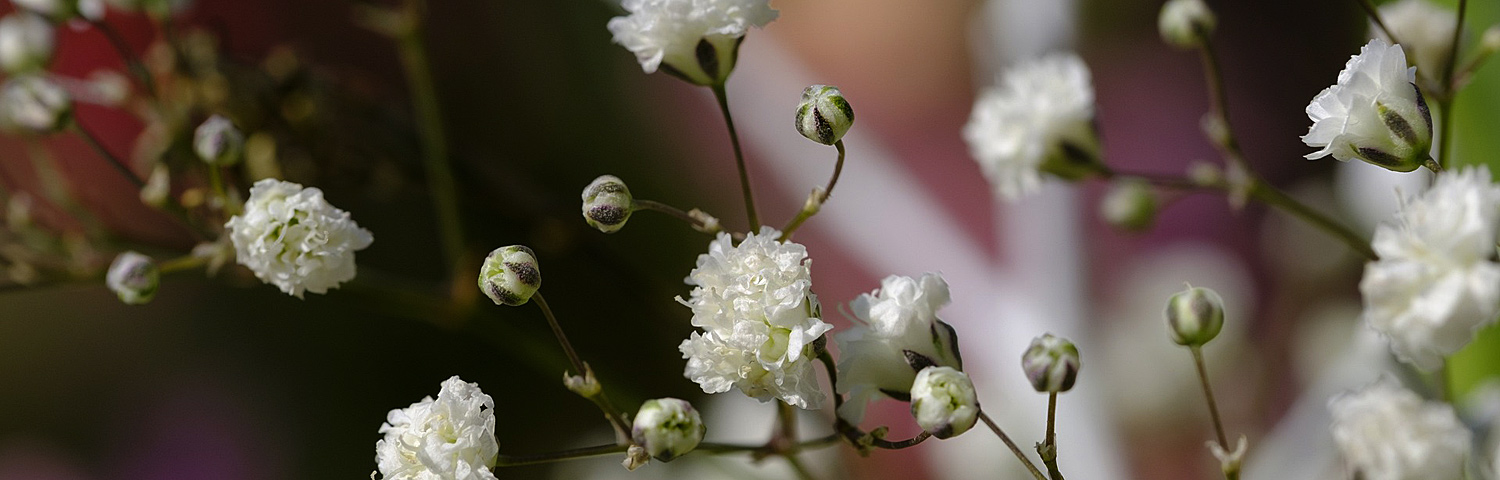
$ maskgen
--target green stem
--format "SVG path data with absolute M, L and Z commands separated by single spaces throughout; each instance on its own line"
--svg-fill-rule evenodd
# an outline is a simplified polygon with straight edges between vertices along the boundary
M 1464 22 L 1468 0 L 1459 0 L 1452 36 L 1450 40 L 1449 55 L 1443 68 L 1442 87 L 1448 90 L 1444 96 L 1451 102 L 1457 91 L 1452 82 L 1454 75 Z
M 1201 347 L 1191 345 L 1190 350 L 1193 356 L 1198 376 L 1204 392 L 1219 445 L 1225 451 L 1232 451 L 1228 444 L 1227 438 L 1210 384 Z
M 808 468 L 804 465 L 802 461 L 797 458 L 795 453 L 785 453 L 783 456 L 794 471 L 800 480 L 816 480 L 816 478 Z
M 579 357 L 563 331 L 552 310 L 539 291 L 533 294 L 531 298 L 543 312 L 556 338 L 565 352 L 577 375 L 588 377 L 592 376 L 591 370 Z M 586 397 L 597 405 L 620 434 L 628 438 L 631 432 L 631 425 L 624 420 L 623 414 L 608 400 L 601 383 L 598 393 Z
M 841 139 L 834 143 L 838 153 L 836 165 L 827 185 L 815 200 L 817 202 L 810 201 L 806 203 L 796 216 L 782 229 L 782 234 L 779 240 L 784 242 L 790 239 L 795 231 L 809 218 L 818 212 L 831 195 L 832 191 L 840 177 L 844 165 L 846 150 Z
M 412 95 L 418 123 L 428 187 L 432 196 L 448 270 L 455 271 L 464 259 L 464 232 L 460 213 L 456 183 L 449 160 L 448 146 L 436 88 L 432 77 L 421 26 L 422 0 L 408 0 L 406 11 L 411 17 L 411 26 L 396 37 L 399 55 Z
M 157 88 L 153 77 L 140 59 L 131 49 L 128 44 L 119 33 L 109 24 L 101 20 L 96 20 L 89 22 L 104 35 L 120 57 L 125 63 L 128 69 L 141 83 L 148 97 L 153 99 L 157 97 Z
M 1377 8 L 1371 2 L 1371 0 L 1358 0 L 1357 2 L 1365 11 L 1378 28 L 1390 39 L 1392 44 L 1401 44 L 1393 33 L 1384 22 Z
M 548 463 L 622 453 L 628 449 L 628 445 L 621 445 L 609 444 L 534 455 L 498 455 L 496 463 L 497 467 L 530 465 Z
M 711 87 L 716 98 L 726 124 L 733 148 L 745 205 L 751 233 L 759 232 L 761 224 L 756 209 L 751 186 L 738 134 L 730 110 L 724 84 L 720 83 Z
M 1345 243 L 1349 248 L 1371 261 L 1380 259 L 1367 240 L 1344 225 L 1300 202 L 1258 179 L 1251 179 L 1250 196 L 1266 204 L 1280 209 L 1326 232 Z
M 1024 453 L 982 409 L 979 413 L 980 419 L 995 433 L 1024 465 L 1036 480 L 1047 480 L 1040 470 L 1026 457 Z
M 708 225 L 686 212 L 673 206 L 650 200 L 636 199 L 633 210 L 649 210 L 663 213 L 683 221 L 691 225 L 697 230 L 707 233 L 716 233 L 723 230 L 721 225 L 712 230 L 707 230 Z
M 1436 168 L 1431 169 L 1436 173 L 1450 165 L 1449 160 L 1451 154 L 1450 141 L 1452 133 L 1452 112 L 1454 103 L 1453 99 L 1458 91 L 1454 91 L 1438 100 L 1439 111 L 1439 121 L 1438 126 L 1439 132 L 1438 147 L 1439 153 L 1436 163 Z
M 1040 456 L 1047 469 L 1051 480 L 1065 480 L 1056 463 L 1055 421 L 1058 392 L 1049 392 L 1049 397 L 1047 423 L 1045 438 L 1043 444 L 1037 447 Z
M 104 159 L 125 178 L 134 184 L 138 189 L 145 186 L 145 181 L 125 164 L 122 160 L 109 151 L 95 135 L 81 124 L 75 121 L 73 123 L 74 129 L 79 135 L 98 155 Z

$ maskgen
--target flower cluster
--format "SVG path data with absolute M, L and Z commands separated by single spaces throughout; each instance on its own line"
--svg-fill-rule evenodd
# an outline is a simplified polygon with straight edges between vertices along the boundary
M 1438 402 L 1425 401 L 1387 376 L 1361 390 L 1334 398 L 1329 405 L 1333 418 L 1333 435 L 1356 477 L 1371 480 L 1408 480 L 1450 478 L 1463 478 L 1465 460 L 1469 452 L 1471 433 L 1460 423 L 1451 406 Z
M 625 0 L 620 4 L 631 15 L 612 18 L 607 25 L 615 41 L 634 53 L 646 73 L 653 73 L 659 68 L 690 82 L 700 85 L 723 84 L 734 67 L 740 42 L 751 27 L 762 27 L 777 17 L 778 12 L 770 8 L 768 0 Z
M 1067 179 L 1078 179 L 1093 173 L 1097 167 L 1100 146 L 1094 126 L 1094 94 L 1088 67 L 1074 54 L 1053 54 L 1011 67 L 1000 80 L 999 84 L 982 92 L 963 131 L 971 153 L 999 194 L 1012 201 L 1039 189 L 1043 172 Z
M 224 225 L 236 250 L 236 261 L 253 271 L 258 278 L 277 287 L 286 293 L 301 298 L 306 291 L 321 294 L 356 276 L 355 252 L 369 246 L 373 240 L 371 233 L 359 227 L 346 212 L 330 205 L 318 188 L 305 188 L 299 184 L 272 179 L 263 179 L 253 185 L 243 213 L 233 217 Z
M 701 254 L 686 281 L 694 287 L 688 300 L 678 300 L 693 310 L 692 324 L 703 330 L 692 335 L 678 347 L 687 361 L 685 376 L 697 383 L 707 393 L 722 393 L 736 387 L 747 395 L 765 401 L 773 398 L 804 409 L 817 409 L 825 398 L 814 376 L 815 343 L 833 327 L 821 320 L 819 304 L 812 291 L 807 251 L 801 244 L 778 241 L 781 232 L 764 226 L 759 233 L 750 233 L 736 246 L 728 233 L 721 233 L 710 244 L 708 253 Z
M 955 330 L 937 318 L 937 310 L 950 303 L 949 287 L 940 274 L 928 273 L 918 279 L 892 275 L 882 280 L 880 288 L 871 293 L 861 295 L 849 304 L 854 318 L 854 327 L 835 336 L 841 352 L 837 393 L 851 395 L 838 412 L 841 417 L 855 424 L 862 420 L 867 403 L 880 395 L 906 397 L 918 371 L 928 366 L 946 366 L 962 369 Z
M 496 478 L 491 469 L 497 461 L 499 447 L 495 434 L 494 400 L 474 383 L 467 383 L 455 376 L 443 382 L 437 398 L 426 397 L 406 408 L 391 410 L 379 430 L 385 437 L 376 443 L 376 461 L 380 473 L 388 480 L 487 480 Z

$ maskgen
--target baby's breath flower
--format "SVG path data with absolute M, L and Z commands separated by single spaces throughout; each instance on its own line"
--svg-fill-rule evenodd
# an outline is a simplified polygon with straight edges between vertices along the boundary
M 834 145 L 850 129 L 854 120 L 854 113 L 851 106 L 841 93 L 838 87 L 825 85 L 812 85 L 804 89 L 801 100 L 796 111 L 796 129 L 806 138 L 825 145 Z
M 496 462 L 500 448 L 495 436 L 494 402 L 490 396 L 483 393 L 477 384 L 464 382 L 455 376 L 443 382 L 437 398 L 427 397 L 407 408 L 391 410 L 379 430 L 385 437 L 376 443 L 376 461 L 380 473 L 388 480 L 492 480 L 496 478 L 491 469 Z
M 1401 45 L 1391 45 L 1380 39 L 1374 39 L 1363 47 L 1360 54 L 1352 57 L 1340 73 L 1336 84 L 1323 90 L 1306 108 L 1306 113 L 1314 123 L 1302 140 L 1310 147 L 1321 149 L 1305 156 L 1310 160 L 1331 156 L 1341 161 L 1357 159 L 1398 172 L 1408 172 L 1419 168 L 1429 161 L 1433 127 L 1430 114 L 1424 98 L 1415 84 L 1415 67 L 1409 68 Z
M 53 25 L 41 16 L 27 12 L 21 11 L 0 18 L 0 67 L 11 74 L 33 72 L 44 68 L 51 60 L 55 46 L 55 33 Z
M 1365 303 L 1364 321 L 1387 338 L 1398 358 L 1430 372 L 1440 366 L 1444 357 L 1451 355 L 1472 341 L 1477 331 L 1493 323 L 1500 312 L 1500 263 L 1495 262 L 1497 233 L 1500 229 L 1500 187 L 1492 183 L 1490 172 L 1484 166 L 1440 173 L 1426 193 L 1404 199 L 1394 219 L 1377 227 L 1371 246 L 1381 259 L 1368 263 L 1360 287 Z
M 1202 0 L 1170 0 L 1163 5 L 1158 18 L 1159 33 L 1164 41 L 1173 46 L 1180 48 L 1193 48 L 1201 45 L 1214 30 L 1216 26 L 1216 19 L 1214 14 Z
M 589 184 L 582 192 L 582 213 L 588 224 L 604 233 L 613 233 L 621 229 L 632 215 L 634 208 L 634 200 L 627 186 L 619 178 L 612 175 L 602 175 Z
M 1359 391 L 1343 394 L 1331 400 L 1329 406 L 1333 416 L 1332 433 L 1356 478 L 1375 480 L 1459 479 L 1464 477 L 1464 465 L 1469 454 L 1471 433 L 1461 424 L 1450 405 L 1433 401 L 1425 401 L 1390 377 L 1385 377 Z
M 285 293 L 301 298 L 308 291 L 321 294 L 354 277 L 356 273 L 355 252 L 369 246 L 373 240 L 371 233 L 357 225 L 348 213 L 329 204 L 320 189 L 274 179 L 263 179 L 253 185 L 242 213 L 231 218 L 224 226 L 236 250 L 236 261 L 253 271 L 258 278 L 277 287 Z
M 662 461 L 669 461 L 693 450 L 702 441 L 706 428 L 699 413 L 688 401 L 672 398 L 663 398 L 645 401 L 632 421 L 632 436 L 635 443 L 642 446 L 650 456 Z
M 0 126 L 36 134 L 43 134 L 55 132 L 65 127 L 71 119 L 72 107 L 72 100 L 69 94 L 59 85 L 45 76 L 30 74 L 12 77 L 0 86 Z
M 1022 367 L 1028 378 L 1037 391 L 1055 393 L 1069 391 L 1075 382 L 1081 366 L 1080 356 L 1077 348 L 1072 342 L 1065 338 L 1054 336 L 1049 333 L 1035 338 L 1022 356 Z
M 1094 126 L 1094 94 L 1088 67 L 1074 54 L 1053 54 L 1011 67 L 999 80 L 999 84 L 985 89 L 977 100 L 963 134 L 972 154 L 997 192 L 1008 200 L 1014 200 L 1039 189 L 1043 172 L 1069 180 L 1075 180 L 1097 172 L 1100 146 Z
M 970 429 L 978 419 L 979 405 L 973 384 L 966 374 L 950 367 L 933 366 L 925 368 L 918 373 L 911 388 L 911 411 L 919 426 L 936 438 L 943 439 L 959 435 Z
M 850 303 L 854 327 L 835 336 L 842 358 L 838 365 L 837 392 L 851 395 L 838 411 L 841 417 L 856 424 L 862 420 L 867 403 L 881 395 L 905 399 L 918 371 L 933 365 L 963 368 L 955 330 L 937 317 L 937 310 L 950 303 L 949 287 L 940 274 L 926 273 L 919 279 L 894 275 L 886 277 L 876 291 L 861 295 Z
M 1379 11 L 1384 23 L 1401 42 L 1401 46 L 1406 49 L 1412 64 L 1428 75 L 1446 68 L 1457 15 L 1453 10 L 1441 7 L 1429 0 L 1401 0 L 1380 5 Z M 1384 30 L 1372 25 L 1371 30 L 1374 36 L 1387 42 L 1392 42 Z
M 202 161 L 216 167 L 230 166 L 240 161 L 243 153 L 245 138 L 244 134 L 239 131 L 229 119 L 220 115 L 213 115 L 204 122 L 195 130 L 194 143 L 194 150 Z
M 818 409 L 824 398 L 814 375 L 814 343 L 833 327 L 821 320 L 817 298 L 812 291 L 806 248 L 799 244 L 779 241 L 780 231 L 764 226 L 760 232 L 748 234 L 737 246 L 728 233 L 719 233 L 706 254 L 701 254 L 686 281 L 694 287 L 688 300 L 678 300 L 693 310 L 692 324 L 700 329 L 678 347 L 688 361 L 684 374 L 708 393 L 720 393 L 736 388 L 747 395 L 766 402 L 773 398 L 804 409 Z
M 740 43 L 750 27 L 762 27 L 777 17 L 777 11 L 769 8 L 769 0 L 623 0 L 621 5 L 630 15 L 612 18 L 608 24 L 613 40 L 634 53 L 646 74 L 659 69 L 697 85 L 719 85 L 726 80 L 734 68 Z
M 18 7 L 44 16 L 55 21 L 64 21 L 78 16 L 88 20 L 101 20 L 104 13 L 104 5 L 101 0 L 11 0 Z
M 120 253 L 111 264 L 106 277 L 106 283 L 122 302 L 129 305 L 147 304 L 154 296 L 158 289 L 159 283 L 159 271 L 154 261 L 148 256 L 132 251 Z
M 1222 329 L 1224 321 L 1224 311 L 1223 300 L 1216 291 L 1207 288 L 1190 286 L 1186 289 L 1170 297 L 1165 313 L 1170 335 L 1174 342 L 1180 345 L 1195 347 L 1200 347 L 1217 337 Z
M 484 260 L 478 280 L 479 288 L 497 305 L 517 306 L 526 304 L 540 287 L 541 282 L 539 265 L 534 252 L 528 247 L 521 245 L 513 245 L 494 249 Z

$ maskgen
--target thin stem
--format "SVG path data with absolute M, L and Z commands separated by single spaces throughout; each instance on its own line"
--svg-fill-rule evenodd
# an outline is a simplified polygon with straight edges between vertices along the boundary
M 820 203 L 826 202 L 830 196 L 840 177 L 846 154 L 845 146 L 841 138 L 834 145 L 838 153 L 838 157 L 836 163 L 834 171 L 821 197 Z
M 577 374 L 581 376 L 591 377 L 592 373 L 588 366 L 581 360 L 563 331 L 552 310 L 539 290 L 533 294 L 531 298 L 543 312 L 554 334 Z M 631 429 L 620 411 L 616 409 L 608 399 L 601 385 L 598 392 L 593 395 L 587 397 L 602 410 L 607 418 L 620 434 L 628 437 Z
M 983 410 L 980 410 L 979 417 L 1006 445 L 1025 466 L 1034 477 L 1038 480 L 1047 480 L 1040 470 L 1027 458 L 1023 452 Z
M 800 480 L 816 480 L 816 478 L 806 466 L 797 458 L 795 453 L 788 453 L 783 455 L 789 465 L 795 472 L 797 476 Z
M 650 200 L 637 199 L 635 201 L 634 210 L 651 210 L 669 215 L 685 222 L 693 226 L 697 230 L 707 233 L 715 233 L 722 231 L 722 227 L 715 224 L 711 230 L 705 222 L 689 213 L 675 207 L 663 203 Z
M 795 231 L 809 218 L 820 210 L 822 205 L 828 200 L 840 176 L 844 164 L 846 151 L 841 139 L 834 143 L 838 153 L 836 165 L 827 185 L 815 199 L 811 198 L 798 213 L 782 230 L 780 241 L 784 242 L 790 239 Z
M 750 453 L 758 455 L 769 455 L 774 453 L 765 445 L 748 445 L 728 444 L 709 442 L 702 442 L 692 451 L 697 453 L 713 454 Z M 829 446 L 838 443 L 840 436 L 836 434 L 831 434 L 826 436 L 793 444 L 784 450 L 791 451 L 801 451 Z
M 1190 349 L 1193 356 L 1197 372 L 1204 392 L 1219 445 L 1226 451 L 1231 451 L 1218 409 L 1210 384 L 1201 348 L 1193 345 Z
M 1449 54 L 1443 69 L 1442 86 L 1449 91 L 1444 96 L 1451 102 L 1457 91 L 1454 87 L 1452 81 L 1454 75 L 1461 38 L 1462 29 L 1466 13 L 1467 0 L 1459 0 L 1455 23 L 1449 47 Z
M 930 438 L 931 434 L 925 431 L 910 439 L 898 441 L 890 441 L 883 438 L 872 437 L 866 438 L 868 434 L 838 416 L 837 410 L 843 405 L 843 397 L 836 392 L 833 396 L 835 407 L 835 433 L 830 436 L 835 442 L 841 436 L 846 439 L 852 444 L 857 446 L 867 442 L 872 447 L 891 450 L 896 450 L 913 447 Z M 825 350 L 819 354 L 818 359 L 823 365 L 830 384 L 836 389 L 838 384 L 837 370 L 832 356 Z
M 1451 125 L 1453 105 L 1452 97 L 1448 96 L 1439 99 L 1439 121 L 1438 125 L 1439 133 L 1438 146 L 1439 154 L 1435 165 L 1434 172 L 1439 172 L 1448 166 L 1451 153 L 1450 142 L 1452 131 Z
M 1378 10 L 1370 0 L 1358 0 L 1357 2 L 1365 11 L 1370 17 L 1375 24 L 1386 36 L 1390 40 L 1392 44 L 1400 44 L 1393 32 L 1386 26 Z
M 1038 452 L 1052 480 L 1064 480 L 1056 461 L 1057 455 L 1055 437 L 1055 421 L 1058 392 L 1049 392 L 1048 412 L 1046 432 L 1044 443 L 1037 447 Z
M 126 64 L 128 69 L 141 83 L 148 97 L 155 98 L 157 94 L 156 84 L 150 72 L 144 65 L 139 56 L 136 55 L 123 38 L 110 24 L 101 20 L 94 20 L 89 22 L 106 37 L 121 58 Z
M 1378 255 L 1370 246 L 1368 241 L 1344 225 L 1300 202 L 1258 179 L 1251 179 L 1253 183 L 1249 192 L 1251 197 L 1269 205 L 1280 209 L 1330 234 L 1343 242 L 1352 250 L 1372 261 L 1379 259 Z
M 75 121 L 73 123 L 74 129 L 79 135 L 97 154 L 103 158 L 123 176 L 134 184 L 138 189 L 145 186 L 145 181 L 126 165 L 121 159 L 110 152 L 94 134 L 80 123 Z
M 726 124 L 733 148 L 742 189 L 745 206 L 752 233 L 759 231 L 761 224 L 756 209 L 751 186 L 740 142 L 729 107 L 724 84 L 720 83 L 711 87 L 716 98 Z
M 160 273 L 164 274 L 193 269 L 202 266 L 207 263 L 207 257 L 189 254 L 158 263 L 158 269 Z
M 566 450 L 534 455 L 509 455 L 499 454 L 496 461 L 496 467 L 509 466 L 518 466 L 538 464 L 585 458 L 622 453 L 628 449 L 628 445 L 620 445 L 610 444 Z
M 432 196 L 448 270 L 452 271 L 462 264 L 464 257 L 464 232 L 460 214 L 456 183 L 449 160 L 448 146 L 436 88 L 432 77 L 421 26 L 421 12 L 425 6 L 421 0 L 408 0 L 406 11 L 411 17 L 411 27 L 403 31 L 396 39 L 400 58 L 410 89 L 418 123 L 428 187 Z

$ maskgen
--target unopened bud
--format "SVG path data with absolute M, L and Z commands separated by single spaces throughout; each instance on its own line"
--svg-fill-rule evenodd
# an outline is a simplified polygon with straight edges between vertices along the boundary
M 126 304 L 135 305 L 147 303 L 154 297 L 159 285 L 159 271 L 154 261 L 149 257 L 133 251 L 128 251 L 118 255 L 112 263 L 107 273 L 106 282 L 109 288 L 116 293 L 120 300 Z
M 1223 302 L 1221 297 L 1212 289 L 1190 286 L 1185 290 L 1174 295 L 1170 299 L 1165 311 L 1166 318 L 1173 341 L 1184 346 L 1202 346 L 1216 337 L 1222 329 L 1224 319 Z
M 622 465 L 628 470 L 632 471 L 650 462 L 650 457 L 645 448 L 638 445 L 632 445 L 628 447 L 626 458 L 622 461 Z
M 55 31 L 51 23 L 39 15 L 21 11 L 0 18 L 0 68 L 12 74 L 33 72 L 44 68 L 50 61 L 53 55 L 55 46 Z
M 170 196 L 171 185 L 169 168 L 165 164 L 159 163 L 152 168 L 145 185 L 140 189 L 140 198 L 143 203 L 155 207 L 161 207 L 165 205 Z
M 564 384 L 567 389 L 585 398 L 592 398 L 601 392 L 601 386 L 595 377 L 590 367 L 585 363 L 585 372 L 580 375 L 568 375 L 567 371 L 564 374 Z
M 1065 392 L 1071 389 L 1075 382 L 1081 366 L 1079 353 L 1075 345 L 1067 339 L 1054 336 L 1048 333 L 1034 339 L 1022 357 L 1022 367 L 1028 378 L 1037 391 L 1054 393 Z
M 1488 27 L 1483 33 L 1480 42 L 1480 48 L 1485 52 L 1492 54 L 1500 50 L 1500 25 Z
M 978 419 L 979 407 L 976 393 L 972 383 L 967 375 L 950 367 L 933 366 L 925 368 L 917 374 L 910 391 L 911 397 L 911 411 L 919 426 L 925 431 L 940 439 L 949 438 L 963 433 L 972 428 Z
M 1148 183 L 1141 180 L 1132 179 L 1116 182 L 1102 200 L 1100 208 L 1103 218 L 1113 226 L 1130 231 L 1141 231 L 1147 229 L 1153 224 L 1157 211 L 1157 202 L 1155 193 Z
M 213 115 L 204 122 L 196 129 L 194 139 L 194 149 L 200 159 L 212 166 L 224 167 L 232 165 L 240 161 L 244 151 L 245 137 L 228 118 L 218 115 Z
M 634 200 L 627 186 L 619 178 L 612 175 L 602 175 L 589 184 L 582 192 L 582 213 L 588 224 L 604 233 L 613 233 L 622 229 L 634 210 Z
M 66 126 L 71 117 L 72 107 L 71 97 L 63 88 L 48 78 L 38 75 L 14 76 L 0 86 L 0 122 L 8 127 L 39 134 L 50 133 L 60 130 Z
M 1163 40 L 1170 45 L 1180 48 L 1188 49 L 1200 46 L 1214 30 L 1216 26 L 1216 19 L 1212 11 L 1200 0 L 1170 0 L 1163 5 L 1159 15 L 1158 22 L 1159 32 Z
M 634 418 L 632 429 L 632 438 L 636 444 L 644 448 L 647 454 L 660 461 L 668 461 L 694 450 L 704 438 L 706 428 L 699 413 L 689 402 L 674 398 L 662 398 L 645 401 Z
M 541 281 L 538 263 L 534 253 L 530 248 L 520 245 L 514 245 L 494 249 L 486 258 L 482 266 L 478 281 L 479 288 L 497 305 L 517 306 L 525 304 L 540 287 Z
M 813 85 L 804 89 L 801 100 L 796 111 L 796 128 L 805 138 L 827 145 L 833 145 L 842 138 L 854 122 L 854 113 L 851 106 L 842 95 L 838 87 L 825 85 Z
M 715 217 L 706 213 L 699 209 L 695 208 L 688 212 L 688 216 L 696 221 L 695 230 L 705 233 L 716 233 L 722 230 L 719 220 Z

